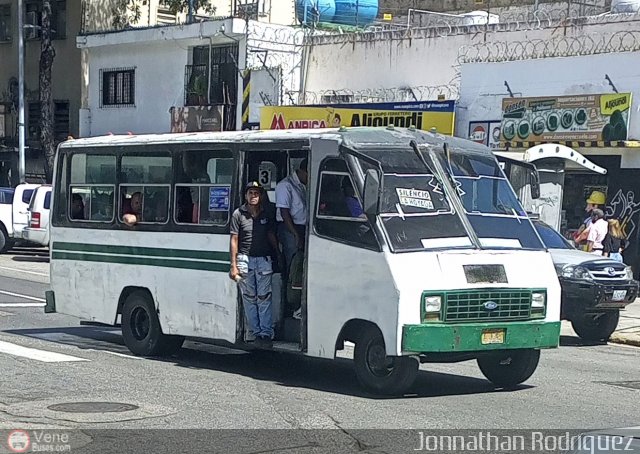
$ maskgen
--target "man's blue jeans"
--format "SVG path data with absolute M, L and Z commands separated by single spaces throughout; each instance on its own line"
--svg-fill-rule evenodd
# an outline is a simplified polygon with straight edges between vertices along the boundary
M 251 257 L 240 254 L 237 257 L 237 266 L 242 278 L 239 285 L 242 296 L 245 316 L 248 324 L 249 332 L 251 338 L 262 337 L 267 337 L 272 340 L 274 335 L 273 326 L 272 303 L 272 262 L 270 257 Z

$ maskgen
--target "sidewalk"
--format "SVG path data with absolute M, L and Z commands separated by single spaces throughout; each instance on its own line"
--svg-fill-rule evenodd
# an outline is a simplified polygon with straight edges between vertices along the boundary
M 610 338 L 610 342 L 615 343 L 631 345 L 640 347 L 640 297 L 636 301 L 628 306 L 625 311 L 621 311 L 618 328 Z

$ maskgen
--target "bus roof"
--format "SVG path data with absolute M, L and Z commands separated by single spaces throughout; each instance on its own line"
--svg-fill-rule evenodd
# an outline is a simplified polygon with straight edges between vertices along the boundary
M 340 141 L 346 145 L 354 147 L 379 146 L 396 146 L 407 145 L 410 141 L 414 141 L 419 145 L 441 146 L 445 143 L 454 148 L 462 148 L 468 151 L 484 154 L 491 154 L 490 148 L 469 140 L 414 129 L 379 127 L 362 127 L 344 128 L 336 129 L 303 129 L 208 132 L 152 134 L 136 135 L 110 135 L 79 139 L 71 139 L 60 144 L 61 148 L 91 147 L 129 145 L 139 145 L 165 143 L 177 144 L 184 143 L 264 143 L 286 141 L 307 141 L 313 138 L 321 138 Z

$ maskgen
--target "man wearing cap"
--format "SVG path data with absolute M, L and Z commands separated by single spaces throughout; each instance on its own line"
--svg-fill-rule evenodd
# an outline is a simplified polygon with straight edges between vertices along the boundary
M 245 203 L 232 214 L 230 229 L 230 258 L 231 264 L 230 277 L 238 283 L 242 295 L 244 310 L 251 338 L 255 339 L 256 347 L 271 348 L 273 336 L 272 297 L 272 252 L 278 250 L 274 221 L 264 209 L 263 204 L 263 199 L 266 195 L 262 187 L 256 182 L 250 182 L 245 189 Z
M 594 209 L 592 212 L 592 222 L 589 228 L 589 232 L 587 240 L 587 252 L 590 252 L 596 255 L 603 255 L 603 242 L 608 232 L 608 223 L 604 218 L 604 212 L 600 209 Z
M 278 238 L 282 245 L 285 262 L 286 277 L 288 277 L 293 258 L 298 250 L 302 250 L 304 246 L 307 217 L 306 186 L 308 177 L 307 166 L 309 161 L 305 158 L 301 163 L 298 169 L 278 183 L 276 187 L 276 219 L 278 222 Z

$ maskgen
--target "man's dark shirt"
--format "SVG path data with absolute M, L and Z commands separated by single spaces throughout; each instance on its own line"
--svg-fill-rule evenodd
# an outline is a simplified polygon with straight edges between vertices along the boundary
M 253 257 L 263 257 L 270 256 L 272 252 L 268 236 L 268 232 L 275 232 L 275 221 L 263 208 L 254 220 L 251 215 L 246 204 L 243 204 L 240 208 L 236 209 L 232 215 L 230 227 L 230 234 L 238 234 L 238 253 L 247 255 Z

